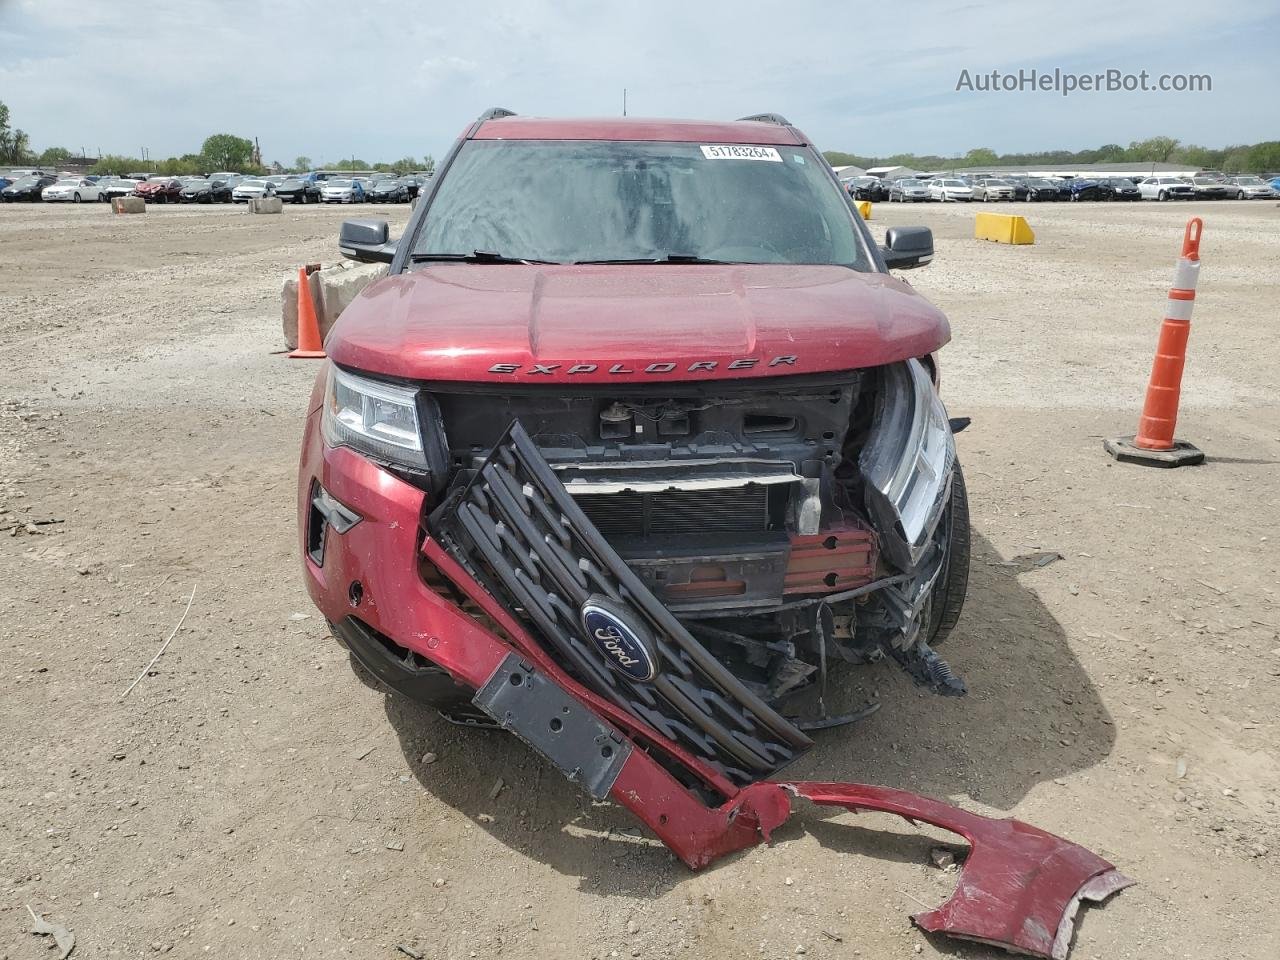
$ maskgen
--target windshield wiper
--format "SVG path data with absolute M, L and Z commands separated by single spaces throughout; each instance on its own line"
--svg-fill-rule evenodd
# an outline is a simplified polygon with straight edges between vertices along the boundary
M 509 257 L 493 251 L 481 250 L 474 250 L 470 254 L 456 253 L 415 253 L 410 255 L 410 262 L 414 263 L 427 262 L 454 262 L 496 264 L 553 264 L 559 261 Z
M 664 257 L 636 258 L 624 258 L 574 261 L 578 264 L 662 264 L 666 263 L 679 264 L 728 264 L 734 262 L 706 258 L 689 254 L 671 254 Z

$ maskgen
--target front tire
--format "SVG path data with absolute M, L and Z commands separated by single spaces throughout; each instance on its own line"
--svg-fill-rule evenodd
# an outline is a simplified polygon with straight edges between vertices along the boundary
M 82 195 L 78 192 L 74 193 L 73 202 L 78 204 L 82 202 Z
M 1168 192 L 1161 190 L 1157 196 L 1157 200 L 1162 202 L 1168 200 Z
M 964 605 L 970 570 L 971 542 L 970 517 L 966 486 L 958 459 L 953 474 L 950 499 L 943 518 L 947 534 L 947 552 L 943 569 L 934 586 L 930 602 L 929 633 L 928 641 L 932 647 L 944 641 L 958 623 Z

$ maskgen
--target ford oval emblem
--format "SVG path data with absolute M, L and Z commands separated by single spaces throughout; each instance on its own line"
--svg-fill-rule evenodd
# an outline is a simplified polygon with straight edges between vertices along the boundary
M 648 631 L 641 625 L 633 625 L 634 616 L 623 606 L 603 596 L 593 595 L 584 603 L 581 612 L 581 620 L 589 639 L 600 652 L 612 668 L 633 680 L 643 682 L 653 680 L 657 671 L 655 647 Z

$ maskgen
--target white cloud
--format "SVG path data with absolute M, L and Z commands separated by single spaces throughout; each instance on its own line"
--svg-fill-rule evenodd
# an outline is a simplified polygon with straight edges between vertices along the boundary
M 1212 145 L 1275 137 L 1280 25 L 1272 0 L 1242 0 L 1208 29 L 1201 0 L 1173 0 L 1124 10 L 1111 0 L 1084 0 L 1040 9 L 1006 0 L 977 5 L 923 0 L 908 11 L 876 12 L 805 0 L 788 3 L 658 0 L 642 5 L 580 0 L 492 0 L 486 5 L 408 7 L 397 0 L 371 0 L 358 6 L 337 0 L 176 0 L 125 12 L 93 0 L 0 0 L 0 95 L 35 143 L 136 154 L 144 144 L 156 155 L 193 151 L 208 133 L 224 131 L 259 137 L 268 158 L 442 154 L 459 129 L 490 105 L 545 115 L 614 114 L 626 86 L 632 114 L 727 117 L 768 109 L 787 114 L 825 147 L 871 153 L 953 151 L 986 144 L 1004 150 L 1087 146 L 1161 133 Z M 1194 97 L 1002 95 L 975 98 L 953 92 L 958 72 L 1021 67 L 1212 72 L 1215 92 Z

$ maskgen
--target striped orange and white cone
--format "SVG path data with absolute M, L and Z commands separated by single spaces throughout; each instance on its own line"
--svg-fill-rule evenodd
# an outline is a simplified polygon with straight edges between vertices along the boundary
M 1203 224 L 1199 217 L 1187 221 L 1183 245 L 1159 338 L 1143 409 L 1135 436 L 1106 440 L 1103 445 L 1116 460 L 1168 467 L 1197 464 L 1204 461 L 1204 453 L 1187 442 L 1176 440 L 1174 436 L 1179 406 L 1181 383 L 1200 266 L 1199 246 Z

